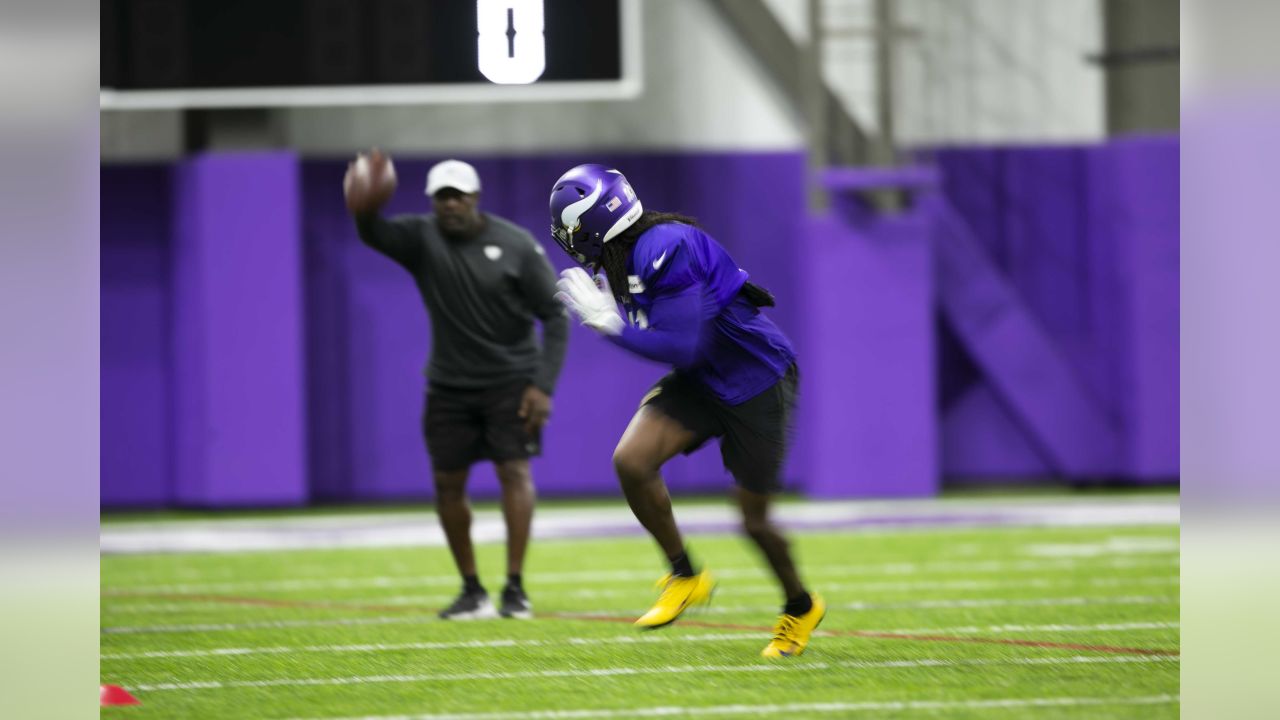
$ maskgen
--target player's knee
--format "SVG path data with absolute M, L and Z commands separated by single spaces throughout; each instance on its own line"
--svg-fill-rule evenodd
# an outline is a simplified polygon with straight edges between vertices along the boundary
M 532 476 L 528 463 L 523 461 L 499 464 L 496 469 L 497 478 L 504 488 L 519 488 L 532 485 Z
M 767 542 L 771 543 L 786 542 L 784 538 L 777 528 L 766 516 L 745 516 L 742 522 L 742 528 L 743 532 L 757 542 Z
M 645 457 L 643 453 L 636 451 L 633 447 L 620 445 L 614 450 L 613 461 L 615 470 L 621 482 L 640 482 L 652 476 L 656 470 L 651 460 Z
M 531 477 L 527 474 L 511 474 L 509 475 L 499 475 L 498 478 L 501 489 L 505 492 L 531 492 L 534 487 Z
M 437 474 L 434 479 L 435 494 L 437 501 L 446 503 L 460 501 L 465 499 L 465 480 L 445 474 Z
M 465 501 L 466 498 L 465 493 L 462 489 L 449 486 L 445 486 L 437 485 L 435 495 L 437 503 L 444 504 L 451 504 Z

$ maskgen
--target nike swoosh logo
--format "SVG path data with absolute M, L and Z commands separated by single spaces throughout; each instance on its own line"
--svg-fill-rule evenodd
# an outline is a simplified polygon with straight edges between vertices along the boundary
M 668 251 L 664 251 L 658 258 L 653 261 L 652 266 L 654 270 L 659 269 L 662 263 L 665 259 L 667 252 Z
M 561 224 L 572 232 L 577 227 L 579 219 L 582 215 L 594 205 L 601 195 L 602 191 L 602 182 L 598 180 L 592 193 L 578 201 L 566 207 L 562 212 Z

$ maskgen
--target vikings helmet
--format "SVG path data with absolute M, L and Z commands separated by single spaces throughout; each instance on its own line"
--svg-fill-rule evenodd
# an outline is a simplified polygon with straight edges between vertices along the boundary
M 580 264 L 590 266 L 597 263 L 606 243 L 636 222 L 643 212 L 642 204 L 621 171 L 597 164 L 584 164 L 571 169 L 557 180 L 550 195 L 551 232 L 558 244 Z

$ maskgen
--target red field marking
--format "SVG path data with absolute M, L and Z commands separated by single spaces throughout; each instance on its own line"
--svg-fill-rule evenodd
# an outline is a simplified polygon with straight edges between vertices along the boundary
M 994 638 L 975 636 L 923 635 L 850 630 L 816 631 L 821 635 L 836 637 L 857 637 L 905 640 L 925 642 L 951 642 L 985 644 L 1000 644 L 1053 649 L 1067 649 L 1122 654 L 1151 655 L 1180 655 L 1180 651 L 1174 650 L 1086 644 L 1004 638 Z M 680 626 L 713 629 L 752 631 L 771 633 L 774 629 L 767 627 L 689 620 L 680 620 Z M 606 622 L 633 623 L 633 619 L 627 618 L 558 614 L 553 616 L 560 619 L 601 621 Z
M 118 706 L 139 705 L 142 703 L 135 698 L 132 694 L 122 687 L 114 685 L 100 685 L 100 705 L 104 707 L 111 706 Z
M 1119 654 L 1180 656 L 1180 650 L 1102 645 L 974 636 L 926 635 L 850 630 L 819 631 L 822 635 L 834 637 L 857 637 L 939 643 L 962 643 L 1007 645 L 1053 649 L 1065 649 Z M 405 605 L 351 604 L 336 602 L 261 598 L 222 595 L 165 593 L 119 593 L 114 596 L 142 597 L 154 599 L 197 601 L 269 607 L 417 613 L 436 614 L 436 609 Z M 689 620 L 681 620 L 681 626 L 686 627 L 771 633 L 773 629 L 769 627 Z M 559 613 L 548 616 L 559 619 L 633 624 L 634 618 L 598 616 Z
M 991 638 L 976 636 L 919 635 L 891 633 L 880 633 L 864 631 L 830 631 L 834 635 L 851 635 L 861 637 L 913 640 L 931 642 L 961 642 L 989 644 L 1001 644 L 1042 648 L 1067 649 L 1122 654 L 1153 655 L 1181 655 L 1179 650 L 1071 643 L 1003 638 Z

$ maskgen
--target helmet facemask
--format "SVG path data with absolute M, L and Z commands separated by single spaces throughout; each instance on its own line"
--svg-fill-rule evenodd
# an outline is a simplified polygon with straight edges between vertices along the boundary
M 591 267 L 598 262 L 603 243 L 598 242 L 592 243 L 590 238 L 583 232 L 580 221 L 572 230 L 557 222 L 553 222 L 551 226 L 551 234 L 561 248 L 572 258 L 582 266 Z

